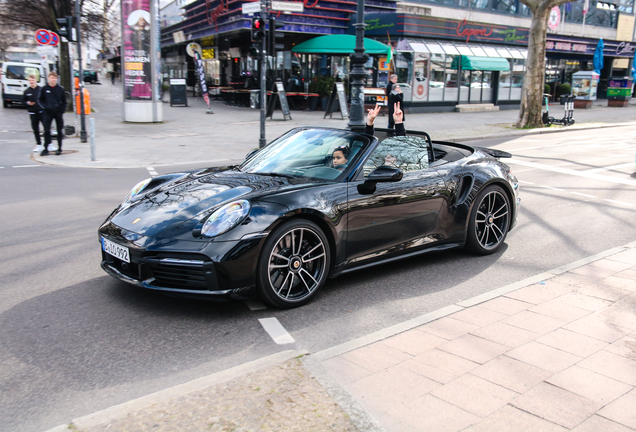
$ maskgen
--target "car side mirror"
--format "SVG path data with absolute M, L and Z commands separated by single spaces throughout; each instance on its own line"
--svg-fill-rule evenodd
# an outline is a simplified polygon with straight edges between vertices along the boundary
M 371 194 L 375 192 L 377 182 L 396 182 L 402 180 L 403 176 L 403 171 L 398 168 L 384 165 L 375 169 L 368 175 L 363 184 L 358 185 L 358 192 L 361 194 Z
M 251 151 L 245 156 L 245 160 L 248 160 L 254 156 L 260 149 L 261 148 L 258 148 Z

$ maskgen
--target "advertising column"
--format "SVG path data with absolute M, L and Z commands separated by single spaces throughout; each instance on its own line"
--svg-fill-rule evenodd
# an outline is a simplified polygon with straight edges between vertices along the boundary
M 159 22 L 157 18 L 158 10 L 158 0 L 122 0 L 121 4 L 122 18 L 122 45 L 123 49 L 122 62 L 123 92 L 123 120 L 129 122 L 162 122 L 162 103 L 160 99 L 160 70 Z

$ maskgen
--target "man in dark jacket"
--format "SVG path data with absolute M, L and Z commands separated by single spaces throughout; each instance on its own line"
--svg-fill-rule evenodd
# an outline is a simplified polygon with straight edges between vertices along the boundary
M 40 92 L 39 101 L 43 109 L 44 141 L 44 148 L 40 154 L 42 156 L 48 156 L 48 145 L 51 144 L 51 135 L 50 130 L 53 119 L 55 119 L 57 130 L 58 149 L 55 154 L 60 155 L 62 152 L 63 126 L 64 128 L 63 115 L 66 109 L 67 104 L 65 92 L 63 87 L 57 84 L 58 74 L 53 71 L 48 74 L 48 84 L 43 87 Z
M 36 146 L 33 151 L 35 152 L 39 152 L 43 150 L 40 134 L 39 125 L 42 120 L 42 115 L 43 111 L 38 101 L 41 89 L 37 84 L 36 78 L 34 74 L 28 76 L 29 87 L 23 92 L 23 102 L 27 107 L 30 119 L 36 142 Z

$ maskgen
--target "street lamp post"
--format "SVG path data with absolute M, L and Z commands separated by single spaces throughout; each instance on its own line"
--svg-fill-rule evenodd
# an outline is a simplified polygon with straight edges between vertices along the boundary
M 352 66 L 350 74 L 351 80 L 351 96 L 350 117 L 348 125 L 349 129 L 362 129 L 365 127 L 364 110 L 364 80 L 367 74 L 364 69 L 364 66 L 370 56 L 364 52 L 364 29 L 366 25 L 364 22 L 364 0 L 357 0 L 357 23 L 354 25 L 356 29 L 356 45 L 354 49 L 354 53 L 350 55 Z

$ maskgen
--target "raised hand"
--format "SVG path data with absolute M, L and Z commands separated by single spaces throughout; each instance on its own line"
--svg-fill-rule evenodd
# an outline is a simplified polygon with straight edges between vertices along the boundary
M 380 111 L 381 107 L 380 105 L 376 104 L 374 108 L 368 110 L 367 119 L 367 125 L 372 126 L 374 123 L 375 118 L 376 118 Z
M 400 108 L 400 103 L 396 102 L 394 105 L 393 119 L 395 124 L 398 124 L 403 122 L 403 113 L 401 109 Z

